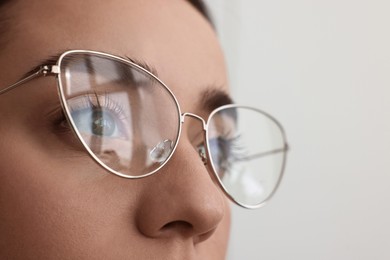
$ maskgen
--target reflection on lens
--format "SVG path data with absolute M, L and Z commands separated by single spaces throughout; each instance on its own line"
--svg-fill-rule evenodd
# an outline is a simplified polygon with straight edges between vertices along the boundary
M 174 147 L 173 146 L 173 142 L 170 140 L 164 140 L 164 141 L 159 143 L 154 147 L 150 153 L 150 157 L 154 162 L 158 162 L 160 163 L 165 161 L 171 153 Z
M 61 87 L 63 102 L 67 111 L 67 115 L 75 131 L 85 147 L 98 163 L 115 174 L 125 177 L 139 177 L 148 175 L 159 169 L 170 158 L 178 139 L 180 123 L 179 109 L 175 99 L 171 93 L 161 82 L 141 68 L 134 64 L 111 56 L 92 52 L 73 52 L 65 55 L 61 62 Z
M 284 165 L 287 147 L 283 131 L 280 125 L 270 116 L 258 110 L 250 108 L 229 105 L 216 110 L 211 114 L 208 123 L 207 143 L 212 166 L 218 176 L 222 186 L 231 198 L 243 206 L 255 207 L 258 206 L 267 200 L 274 192 L 277 187 L 280 180 Z

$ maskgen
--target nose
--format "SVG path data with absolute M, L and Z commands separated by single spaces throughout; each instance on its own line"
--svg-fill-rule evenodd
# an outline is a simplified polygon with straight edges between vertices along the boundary
M 183 134 L 174 154 L 168 163 L 161 169 L 159 173 L 149 177 L 150 185 L 150 190 L 144 192 L 142 196 L 143 205 L 138 212 L 137 219 L 137 225 L 140 231 L 145 235 L 152 238 L 177 238 L 181 237 L 183 239 L 192 238 L 195 244 L 205 240 L 211 236 L 225 215 L 226 201 L 221 190 L 217 187 L 200 157 L 198 152 L 191 142 Z

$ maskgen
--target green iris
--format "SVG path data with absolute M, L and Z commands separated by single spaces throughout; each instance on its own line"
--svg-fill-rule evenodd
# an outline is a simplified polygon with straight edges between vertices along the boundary
M 86 108 L 72 112 L 72 117 L 79 132 L 86 134 L 99 136 L 106 137 L 111 136 L 115 133 L 116 129 L 116 121 L 114 117 L 110 111 L 106 111 L 102 108 Z

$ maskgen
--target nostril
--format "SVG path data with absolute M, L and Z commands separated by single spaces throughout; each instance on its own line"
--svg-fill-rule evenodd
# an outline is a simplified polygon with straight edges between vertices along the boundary
M 183 237 L 193 237 L 194 243 L 195 244 L 199 243 L 206 240 L 214 233 L 215 229 L 214 227 L 210 230 L 203 233 L 200 233 L 194 236 L 195 231 L 193 225 L 185 221 L 174 221 L 164 225 L 160 230 L 161 234 L 165 237 L 169 237 L 173 234 L 179 234 Z
M 193 235 L 194 228 L 193 225 L 185 221 L 173 221 L 164 225 L 160 230 L 161 234 L 164 236 L 168 237 L 174 233 L 179 234 L 184 237 L 188 237 L 192 235 Z

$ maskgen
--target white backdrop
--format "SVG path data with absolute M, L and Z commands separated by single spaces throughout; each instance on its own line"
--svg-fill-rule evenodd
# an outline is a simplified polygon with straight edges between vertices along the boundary
M 233 224 L 229 260 L 273 259 L 328 260 L 390 259 L 390 0 L 294 0 L 257 1 L 253 0 L 209 0 L 226 54 L 231 78 L 232 90 L 237 102 L 254 105 L 270 113 L 280 120 L 285 127 L 291 150 L 289 154 L 285 177 L 275 197 L 263 208 L 253 211 L 246 210 L 233 206 Z

